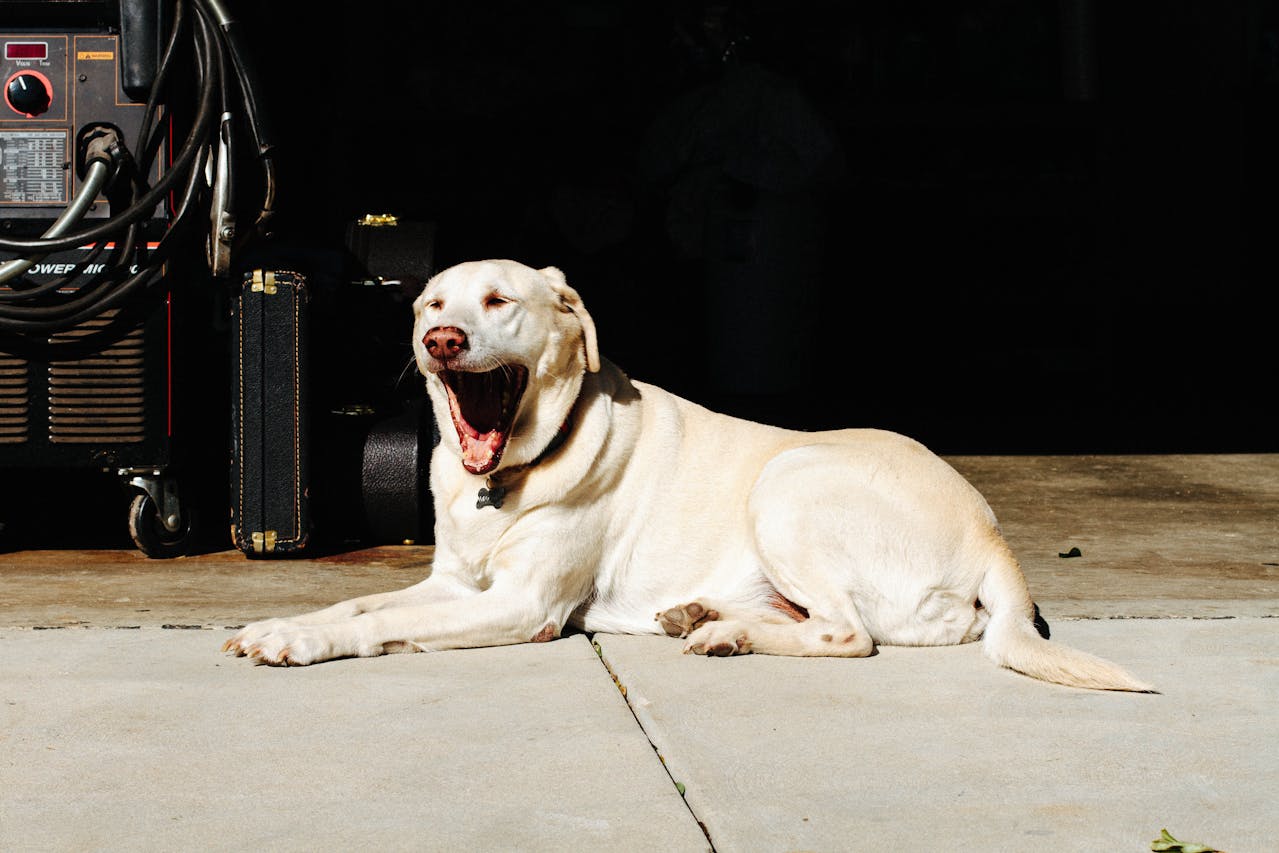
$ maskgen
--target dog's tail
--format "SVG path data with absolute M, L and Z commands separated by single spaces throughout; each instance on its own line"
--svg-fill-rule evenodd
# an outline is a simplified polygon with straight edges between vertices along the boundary
M 1078 650 L 1051 641 L 1040 635 L 1034 624 L 1035 610 L 1027 585 L 1014 556 L 1001 539 L 994 561 L 980 587 L 979 596 L 990 617 L 984 632 L 983 648 L 986 655 L 996 663 L 1037 679 L 1080 688 L 1140 692 L 1157 692 L 1151 685 L 1141 682 L 1116 664 Z

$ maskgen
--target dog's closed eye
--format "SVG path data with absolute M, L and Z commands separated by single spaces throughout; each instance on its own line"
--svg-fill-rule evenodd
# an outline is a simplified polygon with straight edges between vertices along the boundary
M 488 295 L 484 300 L 484 307 L 488 309 L 498 308 L 511 303 L 515 300 L 495 292 Z

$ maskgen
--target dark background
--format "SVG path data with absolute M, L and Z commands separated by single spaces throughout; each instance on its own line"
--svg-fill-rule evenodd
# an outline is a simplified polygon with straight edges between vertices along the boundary
M 321 4 L 299 0 L 227 0 L 245 26 L 278 149 L 281 208 L 273 239 L 262 248 L 272 264 L 314 272 L 315 517 L 359 517 L 359 442 L 327 438 L 344 403 L 387 392 L 403 401 L 422 393 L 411 370 L 407 303 L 364 311 L 343 289 L 348 229 L 363 214 L 393 213 L 408 223 L 435 223 L 435 267 L 495 256 L 562 268 L 594 314 L 604 353 L 630 374 L 725 412 L 798 429 L 870 425 L 911 434 L 942 454 L 1279 452 L 1272 401 L 1275 371 L 1273 250 L 1279 194 L 1279 1 L 1108 4 L 1097 0 L 806 0 L 700 3 L 595 0 Z M 6 477 L 0 516 L 11 545 L 127 544 L 118 482 L 94 470 Z M 197 343 L 177 367 L 208 376 L 178 383 L 179 411 L 190 411 L 175 450 L 200 474 L 183 473 L 184 496 L 200 499 L 209 547 L 226 548 L 226 433 L 229 354 Z
M 1279 107 L 1279 12 L 1275 2 L 1122 4 L 1067 0 L 680 3 L 612 2 L 359 3 L 335 17 L 317 4 L 278 0 L 238 6 L 260 66 L 279 140 L 283 187 L 278 246 L 337 246 L 350 220 L 369 212 L 437 223 L 436 265 L 493 256 L 562 267 L 596 319 L 604 352 L 630 374 L 729 412 L 793 427 L 878 426 L 910 433 L 942 453 L 1279 451 L 1270 405 L 1274 361 L 1270 250 L 1276 210 L 1276 118 Z

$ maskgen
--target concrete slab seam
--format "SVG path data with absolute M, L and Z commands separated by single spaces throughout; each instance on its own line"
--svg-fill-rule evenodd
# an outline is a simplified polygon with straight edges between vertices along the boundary
M 706 824 L 699 816 L 698 811 L 689 799 L 687 789 L 679 780 L 670 760 L 663 752 L 658 743 L 654 741 L 653 734 L 657 729 L 655 722 L 643 707 L 645 703 L 634 699 L 626 687 L 626 682 L 614 669 L 606 657 L 596 635 L 592 633 L 590 640 L 602 665 L 617 687 L 639 728 L 649 742 L 664 771 L 680 794 L 685 806 L 707 840 L 708 850 L 714 853 L 715 849 L 711 834 Z M 691 778 L 690 774 L 680 773 L 685 778 Z

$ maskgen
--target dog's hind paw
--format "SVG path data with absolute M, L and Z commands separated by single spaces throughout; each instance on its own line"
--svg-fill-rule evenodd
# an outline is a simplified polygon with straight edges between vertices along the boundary
M 661 625 L 667 636 L 682 638 L 686 637 L 699 627 L 705 623 L 717 620 L 721 617 L 716 610 L 708 608 L 698 601 L 694 601 L 686 604 L 677 606 L 656 614 L 655 618 Z
M 684 653 L 711 656 L 727 656 L 749 654 L 752 650 L 752 644 L 744 625 L 736 622 L 708 622 L 700 627 L 690 635 L 684 649 Z

